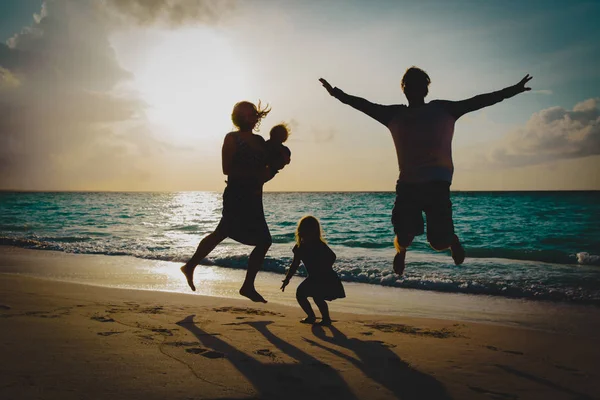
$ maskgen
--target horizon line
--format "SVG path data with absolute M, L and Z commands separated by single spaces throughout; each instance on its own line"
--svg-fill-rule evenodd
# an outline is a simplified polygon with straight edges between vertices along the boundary
M 170 193 L 193 192 L 207 192 L 222 193 L 222 190 L 83 190 L 47 190 L 25 189 L 0 189 L 0 193 Z M 600 192 L 600 189 L 474 189 L 464 190 L 460 189 L 450 190 L 452 192 L 472 193 L 475 192 Z M 395 190 L 300 190 L 296 191 L 286 190 L 264 191 L 262 193 L 395 193 Z

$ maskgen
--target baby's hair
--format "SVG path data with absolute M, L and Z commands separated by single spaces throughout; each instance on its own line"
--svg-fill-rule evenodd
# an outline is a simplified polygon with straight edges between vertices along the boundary
M 282 143 L 286 141 L 291 133 L 290 130 L 289 126 L 285 123 L 280 123 L 282 124 L 275 125 L 270 131 L 270 139 L 281 142 Z
M 308 215 L 303 217 L 299 220 L 297 228 L 295 234 L 296 244 L 300 247 L 303 240 L 312 235 L 314 238 L 318 238 L 321 242 L 326 243 L 323 234 L 319 221 L 313 216 Z
M 243 130 L 247 129 L 251 129 L 257 131 L 259 130 L 260 124 L 262 119 L 267 116 L 271 109 L 268 104 L 263 108 L 260 99 L 257 106 L 250 102 L 246 101 L 239 102 L 234 105 L 233 111 L 231 117 L 233 124 L 238 128 Z M 251 107 L 256 112 L 258 119 L 257 123 L 253 126 L 249 126 L 247 122 L 242 117 L 240 112 L 243 107 Z

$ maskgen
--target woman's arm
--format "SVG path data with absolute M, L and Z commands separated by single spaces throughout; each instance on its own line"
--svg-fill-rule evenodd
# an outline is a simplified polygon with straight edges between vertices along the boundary
M 224 142 L 222 148 L 222 170 L 224 175 L 230 175 L 232 171 L 233 167 L 233 157 L 235 153 L 236 147 L 235 137 L 234 139 L 233 133 L 230 133 L 225 136 Z

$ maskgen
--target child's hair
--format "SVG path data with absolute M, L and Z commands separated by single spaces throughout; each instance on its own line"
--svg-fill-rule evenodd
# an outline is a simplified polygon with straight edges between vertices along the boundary
M 270 139 L 276 141 L 280 142 L 282 143 L 286 141 L 291 133 L 288 125 L 284 123 L 280 123 L 282 124 L 275 125 L 270 131 Z
M 304 240 L 311 237 L 319 240 L 324 243 L 327 243 L 323 237 L 323 233 L 319 221 L 313 216 L 308 215 L 303 217 L 299 220 L 297 228 L 295 234 L 296 244 L 300 247 L 303 241 Z
M 231 117 L 233 124 L 238 128 L 242 130 L 250 129 L 254 130 L 258 130 L 261 121 L 271 110 L 268 104 L 263 108 L 261 108 L 262 105 L 260 99 L 257 106 L 250 102 L 246 101 L 239 102 L 235 104 L 232 112 Z M 256 113 L 258 121 L 255 125 L 251 126 L 248 121 L 245 120 L 241 110 L 247 107 L 251 107 Z

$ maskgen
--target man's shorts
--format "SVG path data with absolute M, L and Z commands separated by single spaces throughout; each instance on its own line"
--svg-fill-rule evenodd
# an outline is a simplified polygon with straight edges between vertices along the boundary
M 427 227 L 427 238 L 430 243 L 446 243 L 450 244 L 454 233 L 454 229 L 452 217 L 452 204 L 450 200 L 450 183 L 443 181 L 432 181 L 434 182 L 414 183 L 398 182 L 396 186 L 396 198 L 392 214 L 392 222 L 396 235 L 400 238 L 417 236 L 424 233 L 424 223 L 422 212 L 426 213 Z

